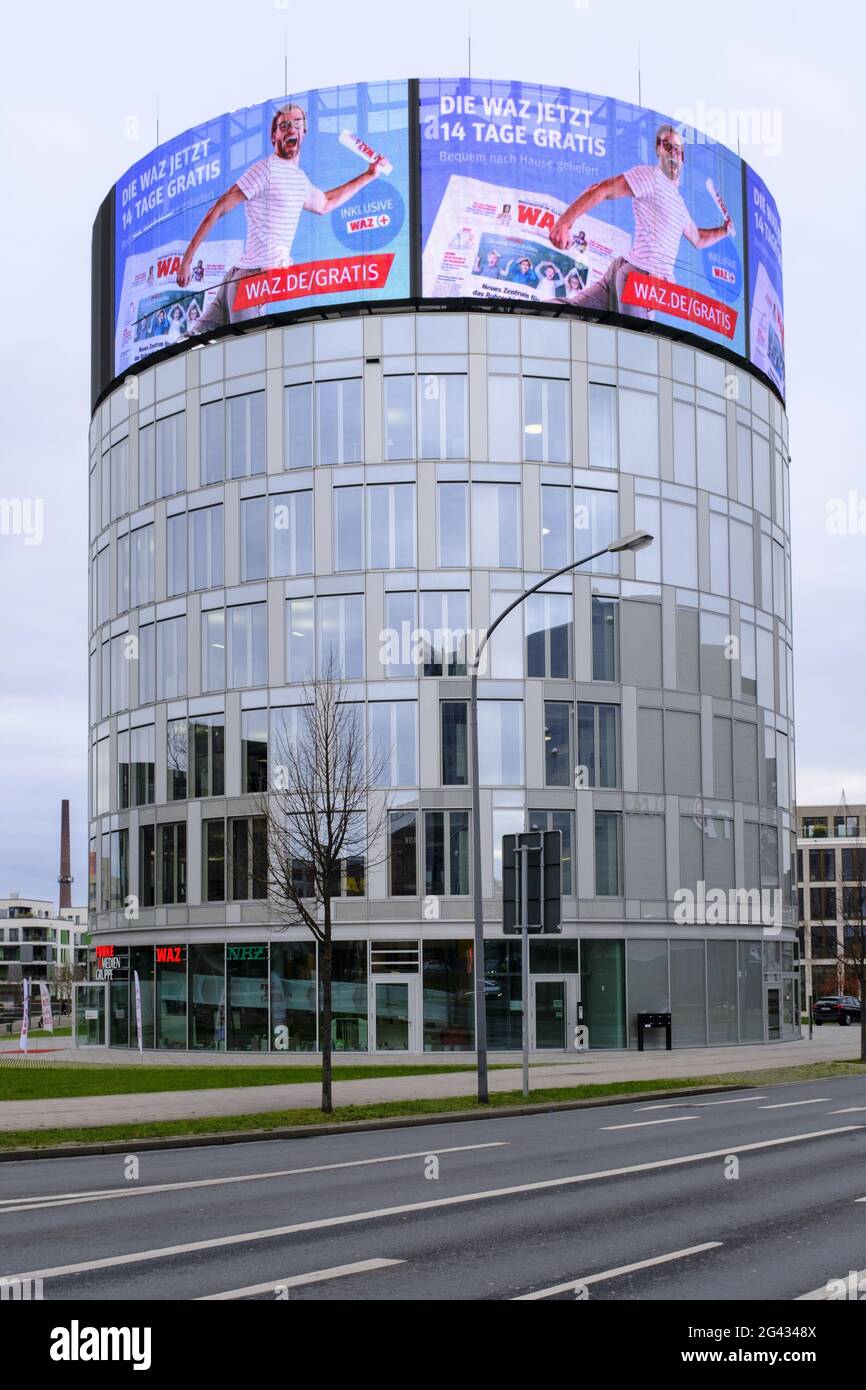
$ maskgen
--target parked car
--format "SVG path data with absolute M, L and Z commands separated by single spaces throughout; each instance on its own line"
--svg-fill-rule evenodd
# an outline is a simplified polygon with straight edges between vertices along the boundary
M 823 1022 L 837 1022 L 845 1027 L 855 1021 L 859 1022 L 861 1017 L 861 1001 L 854 996 L 835 995 L 819 998 L 813 1002 L 813 1017 L 815 1025 L 820 1027 Z

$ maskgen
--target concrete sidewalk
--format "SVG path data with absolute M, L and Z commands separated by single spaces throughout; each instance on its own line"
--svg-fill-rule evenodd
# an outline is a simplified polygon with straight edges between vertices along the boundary
M 536 1089 L 658 1078 L 687 1078 L 784 1068 L 822 1061 L 855 1060 L 859 1054 L 859 1030 L 827 1028 L 816 1032 L 815 1038 L 780 1044 L 650 1051 L 596 1052 L 553 1062 L 544 1054 L 534 1054 L 531 1086 Z M 321 1092 L 319 1082 L 283 1085 L 0 1102 L 0 1132 L 21 1129 L 79 1128 L 267 1112 L 319 1107 Z M 338 1106 L 427 1098 L 446 1098 L 474 1094 L 476 1075 L 466 1072 L 334 1082 L 334 1102 Z M 519 1064 L 490 1074 L 491 1091 L 520 1091 L 523 1082 Z M 514 1053 L 492 1054 L 490 1060 L 514 1064 Z M 454 1062 L 474 1063 L 472 1055 L 454 1054 Z M 235 1063 L 234 1056 L 223 1054 L 218 1059 L 223 1065 Z M 336 1062 L 362 1061 L 343 1053 Z M 437 1054 L 439 1064 L 451 1055 Z M 71 1048 L 69 1060 L 78 1061 Z M 309 1054 L 307 1064 L 318 1060 Z

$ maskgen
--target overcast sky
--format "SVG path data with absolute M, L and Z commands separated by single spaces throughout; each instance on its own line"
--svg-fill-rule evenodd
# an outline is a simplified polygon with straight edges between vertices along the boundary
M 538 8 L 509 0 L 442 0 L 436 5 L 340 0 L 305 6 L 292 0 L 156 0 L 121 6 L 114 0 L 44 1 L 6 11 L 2 57 L 3 312 L 0 330 L 0 497 L 43 500 L 44 541 L 28 547 L 21 536 L 0 535 L 0 892 L 55 898 L 61 797 L 72 802 L 74 901 L 86 902 L 87 576 L 87 431 L 89 419 L 90 235 L 95 212 L 112 183 L 156 143 L 157 93 L 162 140 L 208 117 L 282 93 L 286 35 L 290 89 L 402 76 L 453 76 L 465 73 L 470 10 L 473 75 L 550 83 L 637 101 L 639 52 L 643 104 L 669 114 L 760 111 L 762 129 L 744 132 L 741 152 L 767 182 L 779 205 L 783 231 L 788 389 L 791 434 L 798 801 L 866 800 L 866 734 L 864 730 L 866 535 L 827 533 L 827 501 L 865 490 L 862 434 L 853 415 L 864 410 L 861 271 L 866 202 L 862 143 L 866 112 L 863 10 L 841 0 L 730 0 L 718 5 L 671 0 L 659 7 L 637 0 L 548 0 Z M 139 139 L 129 139 L 132 116 L 140 123 Z

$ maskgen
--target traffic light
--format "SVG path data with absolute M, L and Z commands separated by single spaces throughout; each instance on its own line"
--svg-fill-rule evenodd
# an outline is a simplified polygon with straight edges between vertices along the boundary
M 531 933 L 561 933 L 561 831 L 532 831 L 502 837 L 503 902 L 503 933 L 519 935 L 522 929 L 521 909 L 521 865 L 523 856 L 518 852 L 525 847 L 528 851 L 528 929 Z

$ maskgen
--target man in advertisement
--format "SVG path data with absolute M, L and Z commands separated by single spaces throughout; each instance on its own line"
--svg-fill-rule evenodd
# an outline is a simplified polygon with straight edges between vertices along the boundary
M 635 226 L 632 244 L 628 255 L 614 258 L 601 278 L 588 288 L 568 299 L 575 306 L 605 310 L 647 319 L 655 319 L 654 310 L 624 302 L 623 295 L 630 274 L 636 272 L 673 282 L 675 265 L 682 235 L 697 249 L 705 249 L 733 233 L 733 223 L 727 214 L 723 225 L 711 228 L 697 228 L 679 190 L 685 159 L 684 139 L 674 126 L 663 123 L 657 131 L 655 145 L 657 165 L 636 165 L 625 172 L 600 181 L 587 189 L 567 208 L 550 230 L 550 241 L 559 249 L 568 251 L 572 242 L 572 225 L 604 200 L 632 197 Z
M 272 154 L 255 162 L 212 205 L 197 228 L 183 256 L 177 275 L 177 283 L 184 288 L 194 275 L 193 264 L 198 248 L 222 216 L 243 205 L 246 216 L 246 239 L 242 259 L 232 267 L 191 331 L 202 333 L 261 315 L 262 306 L 234 310 L 235 285 L 243 278 L 267 270 L 290 265 L 292 248 L 302 210 L 322 215 L 333 211 L 379 175 L 384 159 L 378 154 L 361 174 L 326 192 L 315 187 L 300 166 L 300 151 L 307 132 L 306 112 L 294 103 L 275 112 L 271 125 Z

